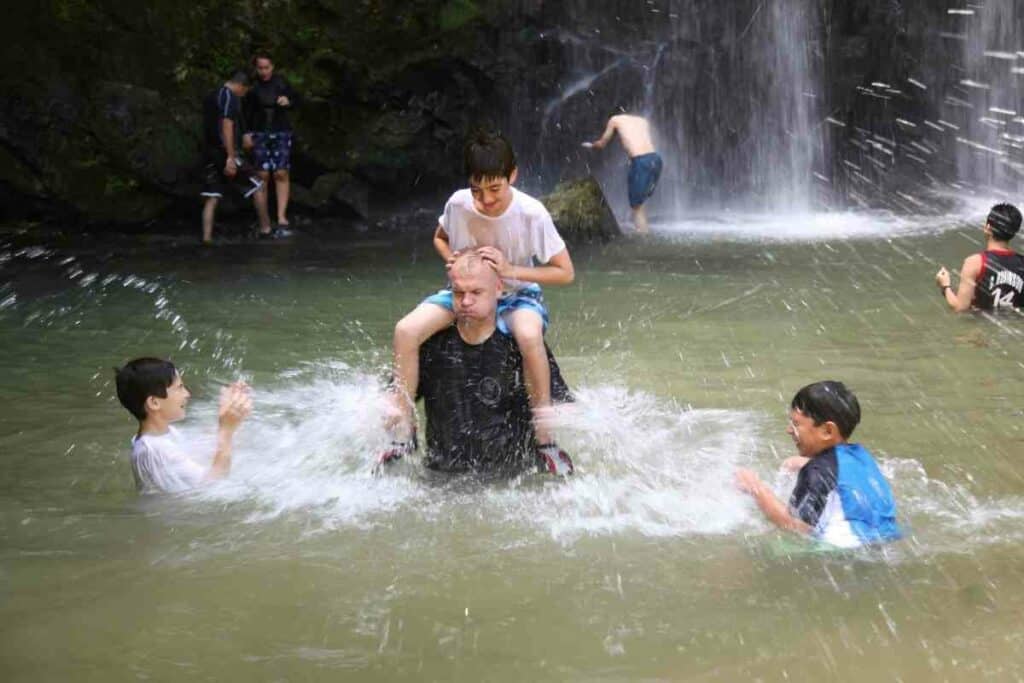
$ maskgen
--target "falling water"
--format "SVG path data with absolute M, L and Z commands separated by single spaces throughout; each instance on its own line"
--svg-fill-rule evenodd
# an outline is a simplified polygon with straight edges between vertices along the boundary
M 602 19 L 579 12 L 573 32 L 551 32 L 567 57 L 566 81 L 546 107 L 539 155 L 545 168 L 556 167 L 561 176 L 593 171 L 618 209 L 625 207 L 624 156 L 614 145 L 601 154 L 580 153 L 579 142 L 599 135 L 608 116 L 621 106 L 647 116 L 654 126 L 657 146 L 666 164 L 660 188 L 649 204 L 655 212 L 677 216 L 693 210 L 720 207 L 804 211 L 814 205 L 813 173 L 822 163 L 823 146 L 817 111 L 819 104 L 820 52 L 814 39 L 818 20 L 816 6 L 803 0 L 763 0 L 720 4 L 691 0 L 673 0 L 655 7 L 648 3 L 621 4 Z M 626 30 L 626 23 L 643 30 Z
M 956 89 L 960 97 L 947 97 L 947 107 L 962 125 L 957 154 L 958 171 L 963 179 L 1000 191 L 1016 194 L 1024 188 L 1024 6 L 1015 0 L 989 0 L 983 2 L 950 9 L 950 18 L 959 28 L 952 35 L 962 35 L 963 70 Z

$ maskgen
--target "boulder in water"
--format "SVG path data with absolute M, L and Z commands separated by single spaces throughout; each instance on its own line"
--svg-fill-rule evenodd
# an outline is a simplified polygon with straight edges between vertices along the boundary
M 559 232 L 565 239 L 573 241 L 609 240 L 621 234 L 621 230 L 612 210 L 606 200 L 599 184 L 592 175 L 581 179 L 566 181 L 559 184 L 552 193 L 541 199 L 550 213 Z
M 293 201 L 300 206 L 319 211 L 324 211 L 340 209 L 352 217 L 366 218 L 369 214 L 369 186 L 359 179 L 343 171 L 321 174 L 309 189 L 293 183 Z

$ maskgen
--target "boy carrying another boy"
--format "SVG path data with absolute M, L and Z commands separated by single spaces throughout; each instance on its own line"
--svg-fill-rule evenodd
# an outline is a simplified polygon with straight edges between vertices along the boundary
M 218 415 L 217 446 L 210 467 L 204 467 L 191 458 L 179 432 L 169 425 L 184 418 L 187 403 L 191 395 L 173 364 L 168 361 L 155 358 L 137 358 L 116 371 L 116 385 L 119 402 L 139 421 L 139 429 L 132 441 L 131 463 L 136 484 L 141 493 L 163 492 L 176 493 L 195 488 L 207 482 L 225 477 L 230 473 L 233 436 L 239 425 L 252 410 L 249 388 L 243 381 L 236 382 L 222 390 Z
M 516 159 L 509 143 L 499 134 L 481 131 L 471 135 L 464 148 L 464 160 L 470 188 L 456 191 L 448 200 L 433 237 L 434 247 L 449 269 L 457 253 L 473 249 L 502 277 L 503 291 L 497 310 L 499 332 L 513 336 L 523 358 L 525 379 L 535 423 L 538 453 L 551 471 L 558 471 L 559 450 L 540 418 L 551 404 L 549 364 L 543 336 L 549 320 L 540 285 L 569 285 L 575 277 L 571 257 L 547 210 L 539 201 L 513 188 L 517 175 Z M 382 462 L 414 451 L 414 401 L 418 380 L 419 346 L 430 337 L 453 324 L 455 317 L 451 289 L 444 289 L 429 297 L 396 324 L 394 339 L 395 384 L 394 393 L 393 447 L 379 458 Z
M 860 407 L 856 397 L 842 382 L 822 381 L 803 387 L 792 400 L 787 432 L 792 438 L 800 455 L 786 459 L 783 467 L 800 472 L 787 508 L 753 470 L 741 468 L 735 476 L 740 489 L 751 495 L 767 518 L 780 528 L 810 535 L 823 542 L 842 548 L 851 548 L 898 539 L 902 534 L 896 520 L 895 502 L 889 485 L 869 452 L 859 444 L 852 444 L 847 441 L 860 420 Z

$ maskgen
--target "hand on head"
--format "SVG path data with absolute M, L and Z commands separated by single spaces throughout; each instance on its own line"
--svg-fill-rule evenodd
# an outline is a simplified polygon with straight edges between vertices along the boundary
M 476 252 L 500 277 L 508 277 L 511 271 L 512 267 L 508 262 L 504 254 L 498 248 L 491 246 L 479 247 Z
M 236 429 L 245 418 L 251 413 L 252 405 L 249 385 L 243 381 L 237 381 L 221 389 L 218 416 L 220 427 L 232 430 Z

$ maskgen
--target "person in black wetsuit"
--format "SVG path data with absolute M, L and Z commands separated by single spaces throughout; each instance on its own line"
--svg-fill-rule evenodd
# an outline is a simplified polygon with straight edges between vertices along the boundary
M 261 232 L 270 230 L 265 188 L 253 169 L 241 160 L 242 133 L 245 127 L 242 114 L 241 99 L 249 89 L 249 79 L 244 71 L 237 71 L 219 88 L 209 93 L 203 100 L 204 159 L 202 196 L 205 200 L 202 215 L 202 242 L 211 245 L 216 206 L 230 185 L 235 185 L 245 198 L 252 196 L 257 211 Z
M 417 398 L 423 398 L 427 424 L 425 465 L 431 469 L 449 472 L 518 473 L 535 466 L 552 473 L 569 475 L 573 468 L 570 458 L 556 446 L 535 445 L 530 404 L 524 380 L 522 359 L 514 339 L 498 331 L 496 313 L 502 282 L 492 267 L 477 254 L 470 252 L 456 258 L 449 272 L 456 315 L 456 324 L 430 337 L 421 347 Z M 571 400 L 569 391 L 549 350 L 552 372 L 552 399 L 558 402 Z M 402 440 L 379 458 L 379 465 L 412 452 L 406 445 L 412 440 Z
M 1010 249 L 1009 242 L 1019 231 L 1022 220 L 1021 212 L 1011 204 L 1003 203 L 992 207 L 983 230 L 986 240 L 985 251 L 966 257 L 961 269 L 959 288 L 954 292 L 948 270 L 943 266 L 936 275 L 936 282 L 949 306 L 956 312 L 963 312 L 972 308 L 991 311 L 1024 309 L 1024 256 Z
M 268 184 L 273 173 L 276 198 L 278 226 L 272 234 L 276 237 L 288 236 L 287 210 L 290 191 L 290 159 L 293 137 L 293 131 L 288 113 L 299 104 L 299 96 L 282 76 L 274 74 L 274 65 L 269 53 L 261 52 L 254 57 L 253 63 L 256 73 L 256 80 L 245 101 L 249 130 L 253 145 L 254 162 L 264 183 Z

